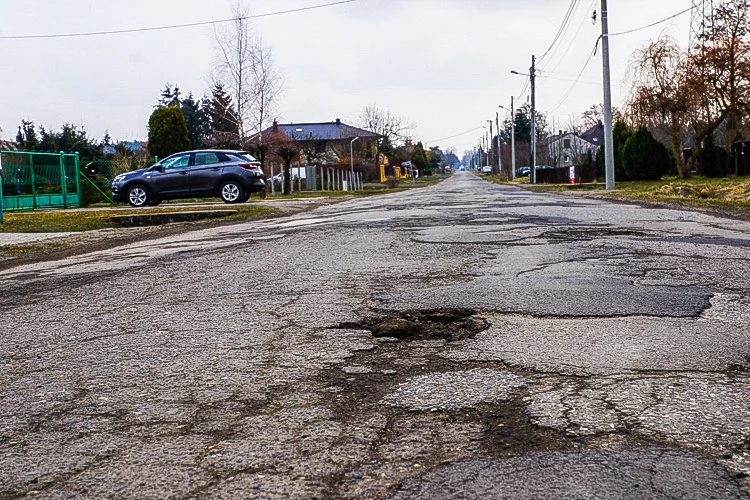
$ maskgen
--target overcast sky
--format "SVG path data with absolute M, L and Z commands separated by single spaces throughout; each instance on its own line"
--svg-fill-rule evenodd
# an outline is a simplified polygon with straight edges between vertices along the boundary
M 518 96 L 526 79 L 509 71 L 528 72 L 532 53 L 539 56 L 547 50 L 570 4 L 569 0 L 362 0 L 344 5 L 259 19 L 253 25 L 273 51 L 277 68 L 286 82 L 278 113 L 280 122 L 331 121 L 338 117 L 354 125 L 364 106 L 372 104 L 391 111 L 418 125 L 413 135 L 430 146 L 455 147 L 460 152 L 475 145 L 482 129 L 447 138 L 481 126 L 496 113 L 498 103 L 509 106 L 511 94 Z M 64 122 L 78 123 L 99 140 L 107 129 L 116 140 L 146 139 L 148 115 L 166 82 L 179 85 L 182 91 L 201 95 L 209 89 L 208 76 L 215 55 L 210 26 L 163 31 L 63 39 L 0 40 L 0 138 L 13 139 L 22 118 L 55 130 Z M 157 26 L 231 18 L 229 0 L 36 0 L 24 2 L 5 1 L 1 11 L 0 36 L 82 32 Z M 569 29 L 556 49 L 540 62 L 542 73 L 537 86 L 537 107 L 555 119 L 556 128 L 564 128 L 569 116 L 602 101 L 600 52 L 591 61 L 578 84 L 569 90 L 592 50 L 602 27 L 590 19 L 594 7 L 599 8 L 600 0 L 580 0 Z M 626 98 L 625 74 L 633 50 L 665 32 L 686 45 L 689 35 L 690 13 L 638 33 L 611 38 L 614 105 Z M 611 33 L 647 25 L 690 7 L 690 0 L 609 0 Z M 245 0 L 253 15 L 326 3 L 331 0 Z

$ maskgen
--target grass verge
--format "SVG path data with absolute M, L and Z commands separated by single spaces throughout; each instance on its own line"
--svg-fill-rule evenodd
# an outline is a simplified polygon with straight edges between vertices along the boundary
M 564 185 L 525 185 L 524 187 L 533 191 L 554 192 L 574 192 L 587 191 L 594 192 L 599 195 L 615 198 L 657 202 L 668 202 L 686 206 L 749 209 L 750 205 L 750 177 L 706 178 L 697 176 L 686 179 L 681 179 L 674 177 L 667 177 L 654 181 L 618 182 L 614 191 L 604 191 L 604 184 Z

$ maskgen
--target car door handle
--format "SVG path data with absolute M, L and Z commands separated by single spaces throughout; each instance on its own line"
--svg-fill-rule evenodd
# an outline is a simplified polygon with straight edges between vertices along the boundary
M 182 171 L 178 173 L 181 175 L 186 175 L 189 173 L 186 171 Z
M 212 170 L 217 171 L 221 170 L 220 169 L 219 167 L 213 167 Z

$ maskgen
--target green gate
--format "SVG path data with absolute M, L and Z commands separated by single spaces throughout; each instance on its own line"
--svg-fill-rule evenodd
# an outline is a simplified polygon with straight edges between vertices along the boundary
M 67 208 L 73 206 L 80 206 L 81 193 L 80 182 L 79 157 L 78 153 L 73 154 L 59 153 L 39 153 L 8 151 L 0 151 L 0 165 L 2 169 L 0 180 L 2 187 L 0 198 L 0 210 L 17 210 L 43 208 Z

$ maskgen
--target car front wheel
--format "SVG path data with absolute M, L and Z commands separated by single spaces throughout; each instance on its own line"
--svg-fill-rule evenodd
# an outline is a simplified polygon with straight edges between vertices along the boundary
M 141 207 L 145 206 L 149 204 L 149 196 L 148 192 L 145 187 L 138 185 L 131 187 L 128 191 L 127 198 L 130 205 L 134 207 Z
M 237 203 L 241 201 L 243 196 L 243 191 L 241 186 L 235 181 L 228 181 L 221 185 L 220 194 L 221 200 L 227 203 Z

